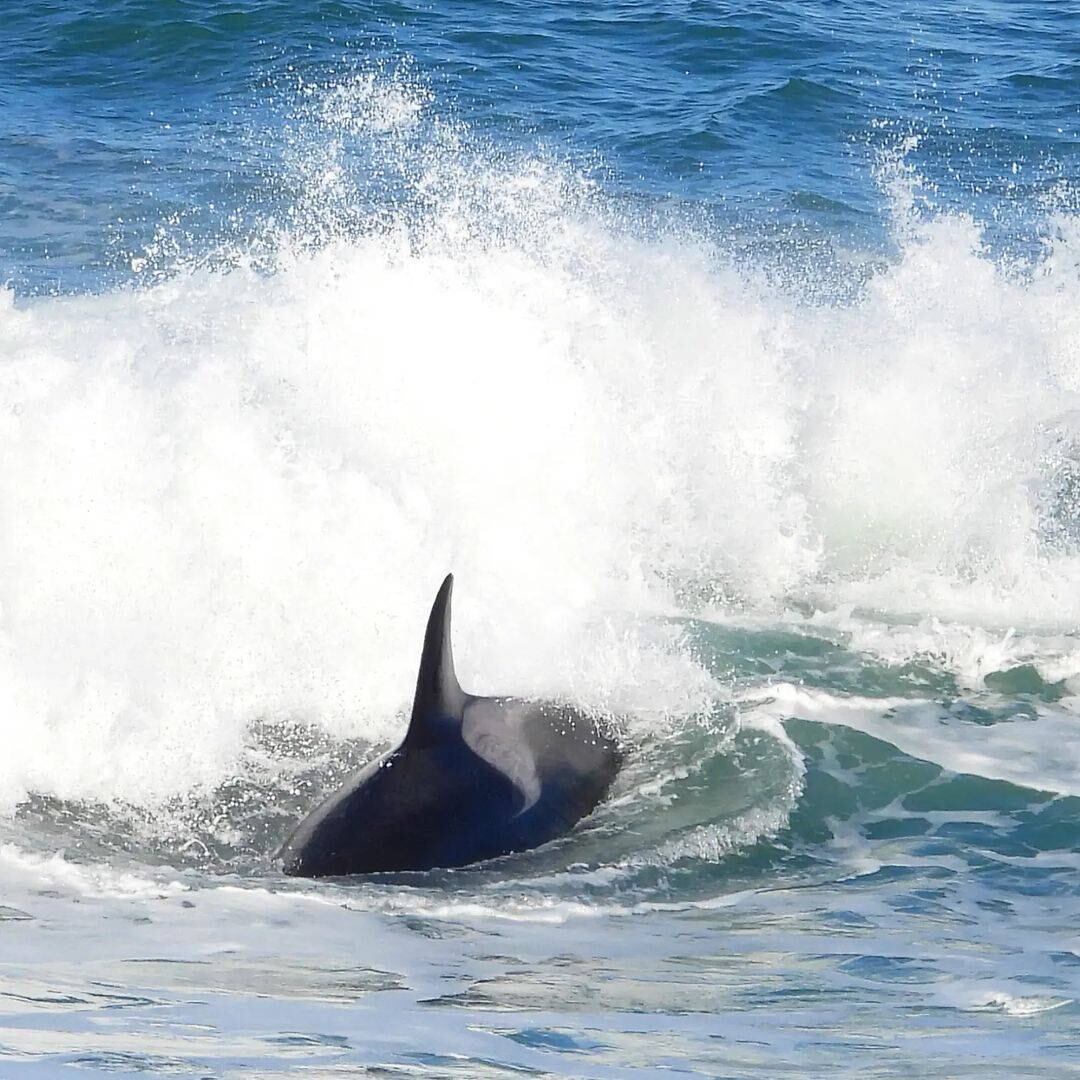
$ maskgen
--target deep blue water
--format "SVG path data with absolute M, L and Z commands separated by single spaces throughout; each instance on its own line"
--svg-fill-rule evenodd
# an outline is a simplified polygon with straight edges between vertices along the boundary
M 1074 1076 L 1080 1048 L 1080 11 L 1075 0 L 999 3 L 297 3 L 212 0 L 27 0 L 4 12 L 0 68 L 0 1075 L 46 1077 L 133 1071 L 221 1077 L 349 1074 L 646 1076 Z M 466 689 L 566 698 L 607 718 L 628 750 L 612 799 L 565 840 L 479 867 L 376 880 L 304 883 L 281 877 L 272 853 L 292 824 L 350 768 L 400 738 L 430 593 L 449 569 L 458 575 L 456 655 Z
M 148 243 L 156 229 L 180 214 L 198 244 L 207 236 L 234 232 L 296 196 L 282 180 L 288 138 L 304 108 L 298 85 L 331 86 L 357 72 L 403 73 L 435 94 L 439 114 L 467 124 L 470 139 L 505 148 L 543 149 L 601 179 L 607 196 L 650 210 L 686 206 L 723 229 L 880 242 L 887 208 L 874 169 L 879 156 L 918 138 L 904 156 L 935 205 L 973 212 L 999 243 L 1026 245 L 1039 233 L 1043 202 L 1071 206 L 1076 193 L 1080 14 L 1071 0 L 1041 4 L 803 4 L 319 4 L 165 3 L 128 1 L 113 5 L 27 3 L 8 13 L 1 50 L 4 104 L 0 273 L 24 292 L 94 288 L 123 279 L 124 256 Z

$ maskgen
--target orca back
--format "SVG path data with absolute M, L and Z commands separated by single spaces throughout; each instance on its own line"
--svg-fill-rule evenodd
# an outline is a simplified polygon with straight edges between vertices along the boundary
M 343 788 L 301 822 L 280 851 L 285 873 L 313 877 L 457 867 L 537 846 L 567 832 L 604 797 L 621 763 L 620 749 L 592 718 L 568 705 L 511 698 L 474 697 L 463 692 L 456 677 L 450 639 L 451 575 L 443 582 L 429 616 L 408 731 L 398 748 L 353 775 Z

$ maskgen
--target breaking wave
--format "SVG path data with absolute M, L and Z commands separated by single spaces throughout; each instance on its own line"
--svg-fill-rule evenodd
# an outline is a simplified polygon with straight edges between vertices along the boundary
M 701 656 L 685 619 L 784 621 L 840 630 L 888 664 L 931 655 L 943 670 L 981 674 L 1010 627 L 1008 654 L 1076 692 L 1080 654 L 1071 635 L 1080 617 L 1080 233 L 1075 218 L 1048 213 L 1046 251 L 1030 265 L 1005 264 L 984 251 L 976 224 L 957 214 L 916 213 L 902 162 L 881 167 L 894 195 L 895 258 L 877 265 L 846 300 L 823 301 L 814 281 L 756 272 L 696 228 L 633 220 L 583 175 L 548 159 L 484 151 L 409 80 L 368 77 L 304 91 L 282 163 L 286 209 L 267 214 L 246 240 L 197 259 L 164 227 L 153 249 L 132 255 L 133 284 L 104 294 L 0 301 L 0 715 L 5 726 L 0 801 L 9 810 L 33 797 L 160 808 L 177 799 L 215 797 L 240 774 L 281 794 L 304 769 L 295 747 L 361 748 L 393 739 L 408 703 L 425 612 L 441 575 L 453 568 L 459 580 L 456 635 L 462 679 L 471 689 L 565 696 L 618 719 L 631 744 L 657 747 L 691 733 L 718 755 L 750 721 L 733 705 L 732 680 Z M 735 808 L 740 825 L 680 818 L 680 836 L 649 835 L 659 859 L 711 858 L 782 826 L 801 781 L 798 754 L 784 750 L 760 796 Z

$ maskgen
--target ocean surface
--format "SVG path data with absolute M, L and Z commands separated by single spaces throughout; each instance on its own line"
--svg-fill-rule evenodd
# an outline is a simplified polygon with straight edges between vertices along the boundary
M 206 1077 L 1063 1077 L 1080 1075 L 1080 5 L 1074 0 L 711 2 L 520 0 L 25 0 L 5 6 L 0 44 L 0 1077 L 43 1078 L 132 1073 Z M 593 711 L 624 741 L 628 760 L 609 801 L 560 843 L 465 870 L 316 883 L 282 877 L 272 855 L 292 825 L 348 772 L 401 737 L 431 597 L 446 571 L 455 571 L 458 671 L 467 690 L 561 698 Z

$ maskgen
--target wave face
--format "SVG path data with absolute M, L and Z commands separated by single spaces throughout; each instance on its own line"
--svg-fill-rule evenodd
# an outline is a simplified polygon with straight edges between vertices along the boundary
M 686 1070 L 779 1069 L 813 1029 L 807 1076 L 846 1067 L 854 1039 L 909 1076 L 925 1033 L 950 1039 L 941 1076 L 973 1075 L 964 1046 L 976 1039 L 1012 1070 L 1058 1068 L 1076 1016 L 1075 873 L 1080 845 L 1080 236 L 1066 105 L 1076 74 L 1050 10 L 970 13 L 995 48 L 958 41 L 933 7 L 919 23 L 777 3 L 767 12 L 611 4 L 603 16 L 558 4 L 481 6 L 483 18 L 412 5 L 154 5 L 132 0 L 104 11 L 31 4 L 14 17 L 0 56 L 25 61 L 0 163 L 0 465 L 0 924 L 19 924 L 19 954 L 0 971 L 0 991 L 63 1035 L 49 1046 L 25 1024 L 0 1031 L 0 1056 L 164 1071 L 236 1060 L 268 1073 L 297 1054 L 350 1067 L 575 1072 L 582 1061 L 647 1070 L 661 1038 Z M 448 569 L 457 574 L 454 645 L 466 689 L 567 699 L 603 717 L 627 747 L 627 763 L 608 802 L 562 842 L 461 871 L 315 884 L 282 879 L 272 853 L 300 814 L 402 734 L 430 599 Z M 389 990 L 418 1030 L 459 1039 L 461 1054 L 408 1055 L 365 1030 L 334 1036 L 341 1006 Z M 190 990 L 214 1009 L 231 999 L 312 1003 L 311 1032 L 284 1033 L 272 1008 L 230 1048 L 208 1034 Z M 176 1030 L 149 1054 L 138 1022 L 77 1033 L 62 1011 L 113 1008 L 112 986 L 128 1005 L 176 1008 Z M 63 927 L 85 978 L 41 928 Z

